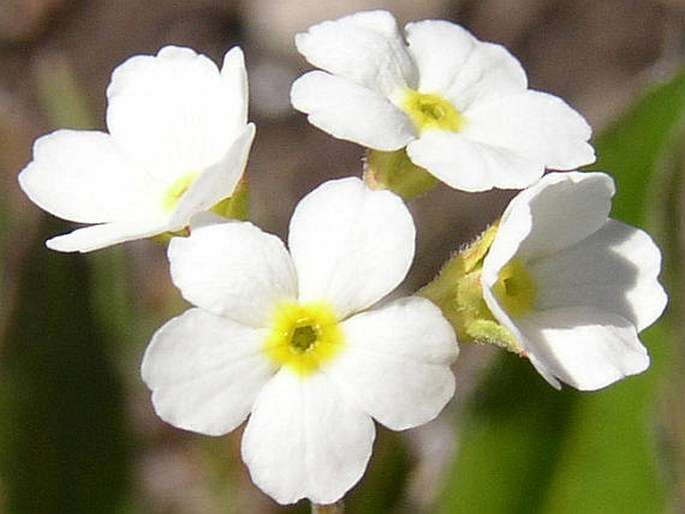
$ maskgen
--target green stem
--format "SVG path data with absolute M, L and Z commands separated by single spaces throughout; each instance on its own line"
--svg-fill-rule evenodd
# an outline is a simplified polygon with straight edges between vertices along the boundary
M 333 504 L 325 504 L 327 505 L 311 503 L 311 514 L 344 514 L 344 502 L 345 501 L 341 500 Z
M 410 161 L 404 148 L 393 152 L 384 152 L 377 150 L 369 150 L 365 161 L 364 180 L 372 189 L 388 189 L 399 195 L 407 202 L 428 191 L 437 185 L 438 181 L 424 169 L 417 166 Z

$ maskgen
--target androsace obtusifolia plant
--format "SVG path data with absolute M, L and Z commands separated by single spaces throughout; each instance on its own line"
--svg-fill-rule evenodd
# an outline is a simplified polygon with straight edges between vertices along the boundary
M 314 125 L 336 137 L 360 143 L 368 151 L 362 176 L 325 182 L 300 200 L 291 218 L 287 244 L 249 222 L 237 220 L 228 206 L 243 175 L 256 127 L 247 121 L 247 76 L 240 48 L 227 51 L 221 68 L 189 48 L 167 46 L 154 55 L 135 55 L 115 69 L 108 89 L 107 132 L 60 130 L 37 139 L 32 160 L 18 176 L 27 197 L 54 216 L 89 225 L 48 240 L 46 246 L 59 251 L 90 251 L 134 239 L 167 235 L 171 280 L 192 307 L 156 330 L 142 360 L 142 378 L 152 392 L 152 404 L 159 417 L 178 428 L 212 436 L 227 434 L 246 422 L 241 454 L 255 484 L 280 504 L 308 499 L 315 509 L 341 511 L 344 495 L 362 478 L 372 453 L 376 422 L 396 431 L 413 428 L 435 419 L 454 394 L 455 378 L 451 369 L 461 343 L 491 343 L 523 356 L 556 389 L 563 382 L 581 390 L 595 390 L 647 369 L 651 361 L 638 333 L 659 319 L 668 300 L 659 280 L 661 253 L 647 233 L 608 217 L 615 186 L 608 173 L 571 171 L 594 161 L 590 127 L 582 116 L 557 96 L 529 89 L 523 67 L 504 47 L 480 41 L 457 24 L 433 20 L 410 23 L 402 33 L 391 13 L 371 10 L 318 24 L 296 37 L 297 48 L 318 70 L 307 72 L 292 85 L 291 102 Z M 403 281 L 414 259 L 416 230 L 405 201 L 429 191 L 439 181 L 468 192 L 497 188 L 522 189 L 501 215 L 478 239 L 452 256 L 438 276 L 414 295 L 385 300 Z

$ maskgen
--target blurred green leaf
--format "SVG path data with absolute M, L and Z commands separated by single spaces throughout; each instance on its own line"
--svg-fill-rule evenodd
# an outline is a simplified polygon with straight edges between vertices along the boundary
M 576 393 L 568 388 L 560 392 L 553 389 L 538 375 L 527 361 L 509 353 L 503 353 L 493 366 L 486 380 L 474 394 L 458 441 L 459 454 L 450 476 L 445 484 L 443 496 L 435 512 L 442 514 L 461 513 L 513 513 L 528 514 L 539 512 L 555 468 L 555 458 L 563 443 L 563 436 L 569 422 Z
M 598 392 L 582 393 L 566 388 L 559 393 L 547 386 L 528 363 L 510 355 L 502 355 L 468 409 L 459 442 L 460 452 L 444 485 L 444 493 L 434 512 L 439 513 L 520 513 L 647 514 L 664 512 L 667 499 L 666 481 L 657 458 L 656 429 L 660 388 L 667 374 L 672 349 L 667 324 L 663 320 L 641 336 L 652 356 L 652 369 L 638 377 L 633 377 Z M 645 226 L 657 211 L 668 205 L 655 195 L 663 192 L 662 164 L 673 154 L 673 136 L 679 132 L 685 114 L 685 74 L 680 74 L 647 94 L 611 128 L 597 140 L 598 163 L 590 168 L 607 171 L 616 179 L 618 193 L 615 198 L 612 216 L 637 226 Z M 673 224 L 657 229 L 675 230 Z
M 645 227 L 651 211 L 649 202 L 654 200 L 655 187 L 659 187 L 654 179 L 659 173 L 663 161 L 673 150 L 673 138 L 681 125 L 685 108 L 685 73 L 681 73 L 669 81 L 655 88 L 597 139 L 595 146 L 598 154 L 598 161 L 589 168 L 605 171 L 615 178 L 617 185 L 617 193 L 613 201 L 612 216 L 633 225 Z
M 53 253 L 38 243 L 23 264 L 14 312 L 8 328 L 0 377 L 0 404 L 3 415 L 0 430 L 2 456 L 0 462 L 6 513 L 76 514 L 117 512 L 127 489 L 127 457 L 129 441 L 126 435 L 121 386 L 108 357 L 108 341 L 95 319 L 90 303 L 88 274 L 83 256 Z M 52 219 L 50 234 L 66 228 Z

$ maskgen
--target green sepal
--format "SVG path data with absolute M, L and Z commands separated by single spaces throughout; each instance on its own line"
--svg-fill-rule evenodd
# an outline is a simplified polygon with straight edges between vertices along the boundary
M 494 344 L 507 350 L 519 354 L 523 353 L 521 347 L 511 333 L 504 327 L 496 321 L 487 319 L 475 319 L 466 325 L 465 332 L 468 338 L 467 341 L 474 341 Z
M 375 150 L 369 150 L 366 157 L 364 173 L 364 181 L 373 188 L 390 190 L 402 197 L 405 201 L 409 201 L 430 190 L 438 184 L 438 180 L 423 168 L 417 166 L 409 159 L 404 148 L 396 151 L 386 152 Z
M 249 201 L 248 186 L 245 174 L 235 188 L 233 195 L 222 200 L 209 209 L 210 211 L 223 217 L 243 221 L 249 220 Z
M 516 353 L 521 353 L 522 349 L 512 334 L 494 318 L 483 297 L 481 282 L 481 276 L 483 261 L 495 237 L 499 223 L 494 223 L 483 232 L 475 241 L 458 252 L 447 261 L 435 279 L 420 290 L 417 294 L 426 297 L 438 306 L 446 318 L 452 325 L 460 343 L 475 342 L 491 343 Z
M 188 227 L 182 229 L 177 231 L 169 231 L 158 234 L 149 238 L 162 246 L 167 246 L 173 237 L 186 237 L 190 235 L 190 231 Z

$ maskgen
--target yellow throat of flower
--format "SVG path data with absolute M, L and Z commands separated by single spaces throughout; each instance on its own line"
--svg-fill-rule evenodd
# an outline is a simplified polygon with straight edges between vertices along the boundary
M 272 327 L 263 345 L 263 350 L 270 359 L 280 365 L 288 368 L 300 376 L 305 377 L 316 371 L 321 365 L 335 357 L 344 345 L 344 338 L 337 319 L 331 307 L 325 302 L 315 302 L 307 304 L 300 304 L 292 302 L 284 302 L 277 307 L 272 319 Z
M 162 207 L 166 213 L 174 210 L 179 200 L 187 191 L 198 176 L 200 172 L 191 172 L 184 175 L 177 179 L 166 191 L 162 198 Z
M 449 101 L 437 94 L 422 93 L 412 90 L 408 90 L 402 99 L 400 106 L 409 117 L 420 133 L 430 130 L 439 130 L 455 132 L 459 131 L 463 127 L 464 118 L 454 107 Z
M 536 297 L 536 285 L 534 280 L 524 266 L 519 260 L 514 259 L 507 264 L 500 270 L 497 282 L 493 287 L 493 292 L 506 312 L 514 317 L 523 315 L 532 310 Z

